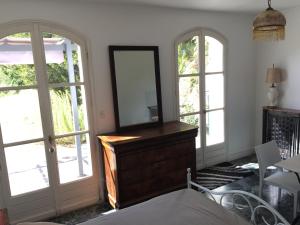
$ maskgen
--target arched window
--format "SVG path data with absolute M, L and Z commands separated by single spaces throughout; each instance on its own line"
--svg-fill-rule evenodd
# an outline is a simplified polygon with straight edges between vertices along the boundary
M 21 22 L 2 26 L 0 30 L 0 153 L 2 172 L 2 184 L 5 202 L 8 209 L 11 224 L 25 219 L 32 220 L 39 218 L 54 216 L 56 213 L 76 207 L 81 207 L 99 199 L 97 179 L 94 172 L 94 155 L 93 146 L 89 115 L 90 101 L 88 97 L 89 85 L 87 73 L 86 45 L 83 39 L 66 28 L 56 25 L 37 22 Z
M 224 129 L 225 99 L 225 82 L 226 78 L 225 69 L 225 42 L 221 35 L 206 29 L 199 29 L 188 33 L 179 38 L 176 42 L 176 56 L 177 88 L 178 105 L 177 110 L 179 120 L 199 127 L 199 132 L 196 141 L 196 145 L 197 149 L 220 148 L 224 147 L 225 135 Z

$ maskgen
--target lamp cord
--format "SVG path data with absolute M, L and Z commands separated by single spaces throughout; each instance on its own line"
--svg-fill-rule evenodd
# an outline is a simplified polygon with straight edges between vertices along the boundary
M 271 4 L 271 0 L 268 0 L 268 9 L 266 10 L 271 10 L 272 9 Z

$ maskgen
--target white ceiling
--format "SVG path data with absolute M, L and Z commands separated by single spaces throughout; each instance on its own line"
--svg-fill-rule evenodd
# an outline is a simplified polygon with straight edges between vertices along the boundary
M 267 0 L 80 0 L 86 2 L 98 2 L 115 3 L 132 4 L 147 5 L 168 7 L 179 8 L 193 9 L 200 10 L 219 11 L 232 12 L 242 12 L 255 13 L 264 10 L 267 6 Z M 272 7 L 280 10 L 300 6 L 300 0 L 272 0 Z

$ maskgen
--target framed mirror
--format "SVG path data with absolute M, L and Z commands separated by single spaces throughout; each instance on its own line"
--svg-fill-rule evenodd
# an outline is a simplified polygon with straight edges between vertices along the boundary
M 116 130 L 119 131 L 135 128 L 159 125 L 163 123 L 161 99 L 160 73 L 159 68 L 159 55 L 157 46 L 109 46 L 109 52 L 111 72 L 113 94 Z

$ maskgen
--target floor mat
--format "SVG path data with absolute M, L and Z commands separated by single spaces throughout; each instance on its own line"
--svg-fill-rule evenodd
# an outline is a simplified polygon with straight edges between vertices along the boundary
M 254 171 L 249 169 L 245 169 L 228 162 L 225 162 L 220 164 L 200 170 L 197 171 L 196 176 L 196 182 L 202 186 L 203 186 L 211 190 L 219 187 L 236 181 L 252 175 L 254 174 Z

